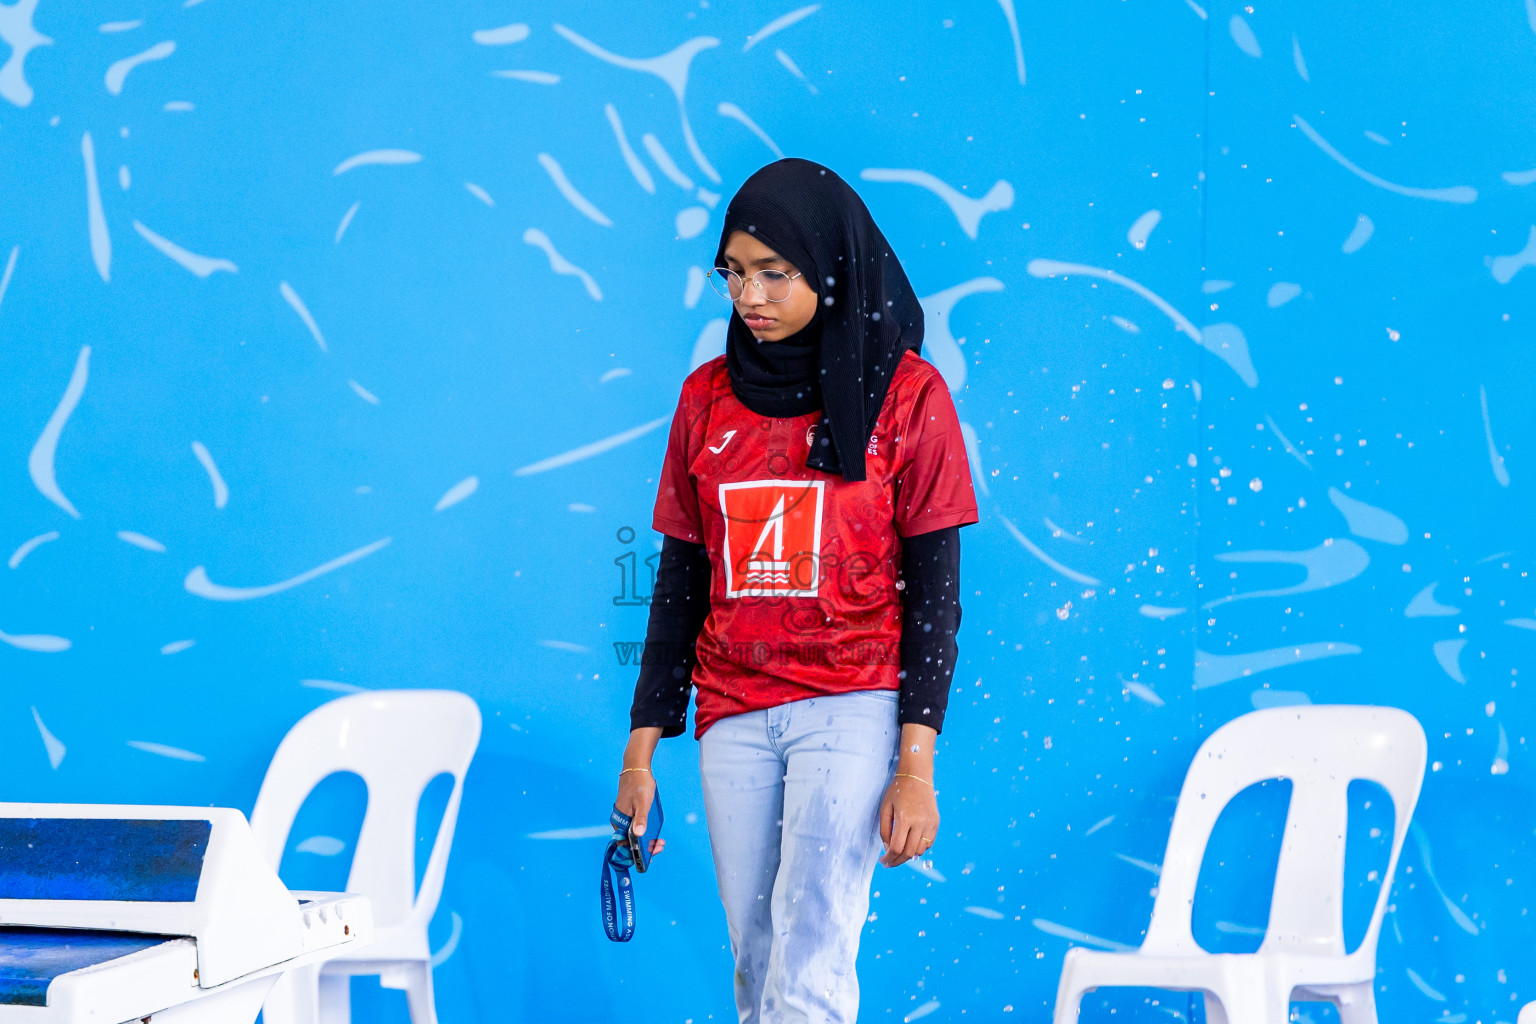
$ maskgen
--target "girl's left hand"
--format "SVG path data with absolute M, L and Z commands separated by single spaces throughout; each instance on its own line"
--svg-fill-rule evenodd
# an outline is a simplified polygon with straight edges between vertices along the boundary
M 922 781 L 904 777 L 896 777 L 887 789 L 879 811 L 879 830 L 886 849 L 879 862 L 888 867 L 897 866 L 912 858 L 925 855 L 937 837 L 940 819 L 934 788 Z

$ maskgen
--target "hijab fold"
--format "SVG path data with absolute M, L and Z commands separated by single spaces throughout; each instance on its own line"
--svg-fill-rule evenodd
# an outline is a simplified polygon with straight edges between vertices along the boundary
M 770 163 L 747 179 L 726 208 L 716 266 L 724 264 L 724 250 L 732 232 L 747 231 L 792 264 L 819 295 L 816 317 L 797 334 L 778 342 L 758 342 L 734 310 L 727 331 L 726 362 L 734 394 L 747 408 L 764 416 L 789 417 L 822 410 L 806 465 L 851 481 L 865 480 L 865 451 L 897 365 L 907 350 L 919 350 L 923 335 L 923 311 L 902 267 L 857 193 L 833 171 L 814 162 L 792 158 Z

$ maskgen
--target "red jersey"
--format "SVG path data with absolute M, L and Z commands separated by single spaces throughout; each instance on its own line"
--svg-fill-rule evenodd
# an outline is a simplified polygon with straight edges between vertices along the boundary
M 933 366 L 909 350 L 898 364 L 865 453 L 866 481 L 850 482 L 805 466 L 820 411 L 792 418 L 763 417 L 745 408 L 732 391 L 723 355 L 701 366 L 686 378 L 670 432 L 653 519 L 655 530 L 706 547 L 712 564 L 710 611 L 697 643 L 695 736 L 723 717 L 810 697 L 862 690 L 898 689 L 902 608 L 897 582 L 902 538 L 978 521 L 964 439 L 945 383 Z

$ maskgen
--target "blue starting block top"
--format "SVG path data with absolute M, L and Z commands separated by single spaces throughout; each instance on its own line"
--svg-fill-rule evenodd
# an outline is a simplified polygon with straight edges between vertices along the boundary
M 207 819 L 0 818 L 0 900 L 32 900 L 194 902 L 212 825 Z
M 171 937 L 90 930 L 0 927 L 0 1004 L 47 1006 L 47 989 L 55 977 L 120 958 L 160 944 Z

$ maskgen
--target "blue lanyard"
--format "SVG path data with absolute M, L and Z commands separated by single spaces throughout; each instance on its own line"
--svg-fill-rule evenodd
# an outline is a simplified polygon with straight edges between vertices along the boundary
M 633 936 L 635 927 L 634 898 L 630 871 L 634 861 L 626 840 L 632 819 L 615 808 L 610 814 L 610 823 L 616 833 L 604 853 L 601 877 L 601 903 L 604 928 L 609 939 L 615 942 L 628 942 Z

